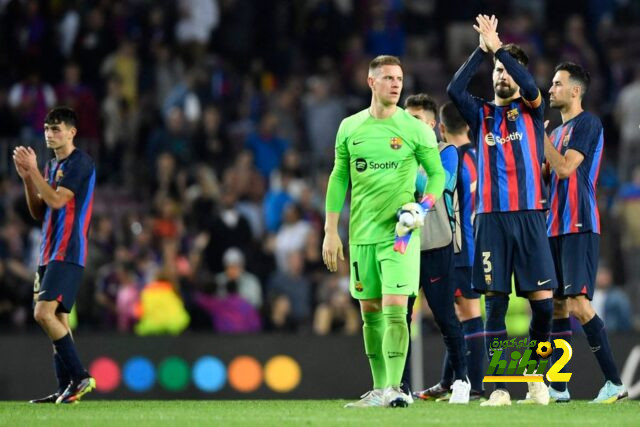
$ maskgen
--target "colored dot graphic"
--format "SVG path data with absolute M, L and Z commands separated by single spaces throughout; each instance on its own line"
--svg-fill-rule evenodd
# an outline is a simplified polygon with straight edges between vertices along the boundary
M 270 359 L 265 366 L 265 382 L 274 391 L 282 393 L 288 392 L 295 388 L 300 383 L 301 377 L 301 370 L 298 363 L 291 357 L 284 355 L 278 355 Z
M 105 356 L 95 359 L 89 366 L 89 372 L 96 380 L 98 392 L 109 393 L 115 391 L 122 383 L 130 390 L 141 393 L 151 390 L 157 381 L 160 386 L 167 391 L 180 392 L 187 389 L 191 381 L 198 390 L 210 393 L 222 390 L 228 382 L 231 389 L 243 393 L 250 393 L 259 389 L 263 383 L 272 390 L 279 393 L 288 393 L 300 384 L 302 374 L 300 366 L 292 357 L 285 355 L 277 355 L 268 360 L 264 365 L 254 357 L 246 355 L 237 356 L 230 361 L 228 367 L 217 357 L 206 355 L 196 360 L 191 368 L 186 359 L 176 356 L 170 356 L 162 360 L 156 367 L 151 360 L 143 356 L 135 356 L 126 361 L 121 370 L 116 360 Z
M 226 382 L 226 369 L 224 365 L 219 359 L 212 356 L 203 356 L 196 361 L 193 368 L 192 375 L 194 383 L 200 390 L 208 392 L 214 392 L 223 388 Z
M 238 356 L 231 361 L 228 368 L 228 379 L 229 383 L 235 390 L 246 393 L 254 391 L 260 387 L 263 379 L 263 373 L 261 364 L 254 358 L 249 356 Z
M 179 357 L 169 357 L 161 362 L 158 368 L 158 382 L 166 389 L 170 391 L 182 391 L 189 385 L 190 377 L 190 368 L 186 361 Z
M 106 393 L 110 392 L 116 389 L 120 383 L 121 377 L 120 369 L 116 362 L 112 359 L 107 357 L 102 357 L 93 361 L 89 367 L 89 371 L 92 377 L 96 378 L 96 389 L 101 392 Z
M 132 390 L 138 392 L 143 392 L 152 388 L 155 382 L 155 370 L 153 365 L 147 358 L 138 356 L 130 359 L 123 367 L 123 378 L 126 385 Z

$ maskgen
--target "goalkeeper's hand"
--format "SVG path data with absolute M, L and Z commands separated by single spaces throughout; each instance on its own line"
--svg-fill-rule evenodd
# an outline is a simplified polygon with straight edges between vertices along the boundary
M 435 203 L 435 199 L 432 195 L 428 194 L 418 203 L 412 202 L 404 204 L 397 212 L 398 222 L 396 229 L 399 235 L 407 234 L 408 230 L 413 230 L 422 227 L 427 213 Z

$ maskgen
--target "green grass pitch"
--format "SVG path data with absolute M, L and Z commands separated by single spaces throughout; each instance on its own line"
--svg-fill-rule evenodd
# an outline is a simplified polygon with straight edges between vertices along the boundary
M 278 426 L 343 426 L 347 425 L 380 426 L 442 425 L 451 426 L 547 426 L 551 425 L 574 426 L 640 426 L 640 401 L 625 401 L 610 405 L 594 405 L 582 400 L 565 404 L 552 404 L 547 407 L 514 404 L 510 407 L 490 408 L 479 407 L 478 402 L 467 405 L 453 405 L 437 402 L 416 402 L 408 408 L 396 408 L 344 409 L 345 400 L 304 400 L 180 401 L 176 400 L 156 401 L 102 401 L 89 399 L 76 405 L 32 405 L 22 402 L 0 402 L 0 426 L 134 426 L 138 427 L 162 425 L 181 426 L 253 426 L 257 427 Z

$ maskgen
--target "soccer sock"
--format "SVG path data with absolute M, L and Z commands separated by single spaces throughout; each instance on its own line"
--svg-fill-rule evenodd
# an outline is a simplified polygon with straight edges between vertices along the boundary
M 386 385 L 386 376 L 385 359 L 382 353 L 382 345 L 385 326 L 384 318 L 382 312 L 363 312 L 362 317 L 364 322 L 363 327 L 363 332 L 365 351 L 369 362 L 373 380 L 373 385 L 374 389 L 383 389 Z
M 452 305 L 450 315 L 448 316 L 439 323 L 443 335 L 443 339 L 447 350 L 447 354 L 453 373 L 453 380 L 466 380 L 467 376 L 467 370 L 465 356 L 464 354 L 465 350 L 464 339 L 460 323 L 453 311 L 453 307 Z
M 617 385 L 622 385 L 617 368 L 614 362 L 612 352 L 609 344 L 607 335 L 604 324 L 597 314 L 590 320 L 582 325 L 592 352 L 593 352 L 597 360 L 606 379 Z
M 484 360 L 484 344 L 485 336 L 481 317 L 476 317 L 462 322 L 465 342 L 467 368 L 472 390 L 477 391 L 483 391 L 483 386 L 484 368 L 483 364 Z
M 440 384 L 442 387 L 449 388 L 452 384 L 454 376 L 454 372 L 449 355 L 449 351 L 445 351 L 443 361 L 442 374 Z
M 407 312 L 406 319 L 408 330 L 409 339 L 405 365 L 402 376 L 402 384 L 411 389 L 411 363 L 410 359 L 411 353 L 411 324 L 413 309 L 417 296 L 410 296 L 408 299 Z
M 572 333 L 570 319 L 568 318 L 553 319 L 552 330 L 550 338 L 551 340 L 556 339 L 563 339 L 571 344 Z M 563 392 L 567 389 L 567 382 L 553 382 L 550 384 L 553 389 Z M 560 358 L 564 351 L 560 349 L 554 349 L 551 358 L 551 366 Z
M 65 391 L 71 380 L 71 377 L 61 357 L 54 351 L 53 355 L 55 372 L 57 380 L 58 385 L 57 392 L 61 393 Z
M 551 298 L 540 300 L 529 300 L 532 314 L 529 330 L 529 336 L 530 342 L 534 340 L 538 343 L 548 341 L 551 332 L 553 313 L 553 299 Z M 533 350 L 530 360 L 539 360 L 540 356 Z
M 63 337 L 53 342 L 56 352 L 59 356 L 66 367 L 68 372 L 70 375 L 72 380 L 79 381 L 87 377 L 88 375 L 81 363 L 77 354 L 74 343 L 71 337 L 71 334 L 68 334 Z
M 405 364 L 409 338 L 406 320 L 407 309 L 406 306 L 383 306 L 383 312 L 385 323 L 385 330 L 382 345 L 386 371 L 387 382 L 386 386 L 399 386 L 401 382 L 402 374 Z
M 507 339 L 507 334 L 505 320 L 506 313 L 508 308 L 509 298 L 507 295 L 493 295 L 485 297 L 486 318 L 485 329 L 485 344 L 489 360 L 491 360 L 493 353 L 493 349 L 491 345 L 495 338 L 501 342 Z M 502 382 L 495 382 L 495 389 L 507 389 L 506 383 Z M 506 366 L 506 347 L 502 352 L 500 360 L 504 360 Z

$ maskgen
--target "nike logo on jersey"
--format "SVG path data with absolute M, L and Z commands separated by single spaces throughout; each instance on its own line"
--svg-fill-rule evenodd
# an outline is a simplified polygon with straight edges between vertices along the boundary
M 569 285 L 565 285 L 564 288 L 566 290 L 572 286 L 570 283 Z
M 537 286 L 543 286 L 545 284 L 550 282 L 551 280 L 552 279 L 548 279 L 544 281 L 542 281 L 538 280 L 537 282 Z
M 430 283 L 434 283 L 440 280 L 441 278 L 442 277 L 437 277 L 435 278 L 430 278 Z
M 399 288 L 405 287 L 409 285 L 408 284 L 400 285 L 402 284 L 397 284 L 396 287 Z
M 353 143 L 354 147 L 356 145 L 358 145 L 365 142 L 366 141 L 354 141 Z

